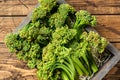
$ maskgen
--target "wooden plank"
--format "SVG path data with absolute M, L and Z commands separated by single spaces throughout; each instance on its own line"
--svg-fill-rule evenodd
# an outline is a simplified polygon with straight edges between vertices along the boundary
M 29 69 L 26 64 L 25 62 L 21 61 L 18 60 L 13 58 L 10 56 L 9 58 L 5 58 L 4 56 L 4 59 L 0 59 L 0 75 L 3 75 L 1 76 L 0 76 L 0 80 L 37 80 L 36 73 L 36 69 Z
M 106 1 L 100 0 L 96 1 L 96 0 L 91 1 L 93 0 L 88 1 L 82 0 L 74 0 L 76 1 L 72 0 L 66 0 L 69 4 L 73 4 L 71 5 L 73 6 L 78 10 L 83 9 L 87 10 L 93 14 L 120 14 L 120 3 L 119 5 L 120 1 L 118 0 L 116 1 L 112 0 Z M 28 1 L 22 0 L 21 1 L 25 4 L 20 3 L 19 0 L 7 0 L 6 2 L 0 3 L 0 11 L 2 11 L 2 13 L 0 13 L 0 15 L 27 15 L 29 12 L 30 11 L 34 8 L 36 2 L 37 5 L 37 1 L 36 0 L 32 2 L 33 1 L 26 0 Z
M 120 49 L 120 42 L 118 43 L 112 43 L 119 51 Z
M 17 59 L 15 54 L 10 54 L 10 53 L 3 42 L 0 42 L 0 56 L 1 54 L 0 59 L 0 75 L 3 75 L 1 76 L 0 76 L 0 80 L 38 80 L 36 76 L 36 69 L 31 69 L 27 67 L 27 63 L 19 60 Z
M 119 70 L 115 73 L 117 74 L 120 74 L 120 61 L 116 64 L 115 68 L 116 66 Z
M 120 26 L 119 28 L 120 22 L 120 15 L 96 15 L 97 19 L 99 23 L 97 27 L 95 28 L 100 34 L 102 36 L 108 39 L 109 41 L 114 42 L 120 42 Z M 25 17 L 0 17 L 0 33 L 1 31 L 0 37 L 0 41 L 3 41 L 4 36 L 8 33 L 12 31 L 14 30 L 12 29 L 15 29 Z
M 2 42 L 4 41 L 0 42 L 0 54 L 5 53 L 9 53 L 9 51 L 4 42 Z M 119 50 L 120 50 L 120 43 L 111 43 Z M 0 59 L 1 59 L 1 58 L 0 57 Z
M 38 3 L 38 0 L 31 1 L 27 0 L 5 0 L 4 2 L 0 2 L 0 13 L 1 11 L 0 16 L 4 16 L 7 15 L 5 16 L 12 15 L 27 15 L 33 8 L 34 10 L 34 6 Z
M 36 5 L 38 2 L 38 0 L 31 1 L 29 0 L 5 0 L 1 2 L 0 1 L 0 6 L 7 5 Z
M 3 41 L 6 34 L 7 34 L 13 31 L 20 23 L 25 17 L 0 17 L 0 41 Z
M 4 42 L 0 42 L 0 54 L 5 53 L 10 53 Z M 1 60 L 3 58 L 1 57 L 0 57 Z
M 115 66 L 116 67 L 114 67 L 108 72 L 109 76 L 111 74 L 115 74 L 119 69 L 119 68 Z
M 120 22 L 120 15 L 96 15 L 98 23 L 98 25 L 95 29 L 100 33 L 100 35 L 108 39 L 109 41 L 114 42 L 120 42 L 120 26 L 119 28 Z
M 120 15 L 95 15 L 97 19 L 97 22 L 101 25 L 103 25 L 107 27 L 112 27 L 116 29 L 120 30 L 120 26 L 119 28 L 120 22 Z
M 0 54 L 5 53 L 10 53 L 4 42 L 0 42 Z M 120 43 L 112 43 L 116 48 L 120 50 Z M 1 56 L 0 59 L 2 58 Z M 7 56 L 8 56 L 8 55 L 7 54 Z
M 106 1 L 102 0 L 65 0 L 66 2 L 76 4 L 74 3 L 78 4 L 76 3 L 82 3 L 90 5 L 90 4 L 94 4 L 94 3 L 98 5 L 98 6 L 103 5 L 105 6 L 113 4 L 111 5 L 120 5 L 120 1 L 118 0 L 104 0 Z
M 21 5 L 3 5 L 0 9 L 0 13 L 1 11 L 0 16 L 8 16 L 8 15 L 12 16 L 13 14 L 13 16 L 18 15 L 26 15 L 30 12 L 32 11 L 30 10 L 33 10 L 35 6 L 36 5 L 25 5 L 27 6 Z
M 118 0 L 66 0 L 66 2 L 70 4 L 76 8 L 77 10 L 81 10 L 82 9 L 87 10 L 93 14 L 120 14 L 120 6 L 119 8 L 120 4 L 120 1 Z
M 115 74 L 113 75 L 108 75 L 105 77 L 106 78 L 102 80 L 120 80 L 120 74 Z

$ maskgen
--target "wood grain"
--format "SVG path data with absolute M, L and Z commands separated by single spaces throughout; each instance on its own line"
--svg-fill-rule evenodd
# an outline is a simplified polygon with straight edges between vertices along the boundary
M 20 23 L 25 17 L 0 17 L 0 41 L 3 41 L 6 34 L 7 34 L 13 31 Z
M 120 42 L 120 26 L 119 28 L 120 22 L 120 15 L 94 15 L 97 17 L 97 21 L 99 22 L 96 28 L 95 28 L 100 34 L 102 36 L 106 38 L 111 42 Z M 9 33 L 13 31 L 20 23 L 25 17 L 0 17 L 0 34 L 1 32 L 0 37 L 0 41 L 3 41 L 3 39 L 7 33 Z
M 23 4 L 28 5 L 36 5 L 37 2 L 38 4 L 38 0 L 31 1 L 29 0 L 5 0 L 1 2 L 0 1 L 0 6 L 5 5 L 25 5 Z
M 106 38 L 111 42 L 120 42 L 120 26 L 119 28 L 120 22 L 120 15 L 96 15 L 97 20 L 98 24 L 99 25 L 95 28 L 99 33 L 100 35 Z
M 7 48 L 6 47 L 4 43 L 2 42 L 0 42 L 0 56 L 1 54 L 0 59 L 0 75 L 3 75 L 1 76 L 0 76 L 0 80 L 37 80 L 36 73 L 36 69 L 29 69 L 26 64 L 28 63 L 21 61 L 17 59 L 15 54 L 11 54 Z
M 88 0 L 90 1 L 86 0 L 65 0 L 66 2 L 75 4 L 80 3 L 88 4 L 89 2 L 89 4 L 92 3 L 90 4 L 94 3 L 98 5 L 96 6 L 102 5 L 106 6 L 109 5 L 120 5 L 119 2 L 120 4 L 120 1 L 118 0 L 104 0 L 106 1 L 102 0 Z M 78 4 L 78 6 L 79 6 L 79 5 Z
M 29 69 L 26 64 L 28 63 L 21 61 L 17 59 L 15 54 L 13 54 L 9 53 L 9 50 L 8 50 L 3 42 L 0 42 L 0 56 L 1 54 L 0 59 L 0 80 L 37 80 L 36 71 L 36 69 Z
M 25 62 L 17 60 L 18 59 L 11 59 L 10 57 L 8 58 L 0 59 L 0 75 L 3 75 L 1 76 L 0 76 L 0 80 L 37 80 L 36 73 L 36 69 L 30 69 L 27 67 Z
M 36 6 L 32 5 L 25 5 L 28 7 L 26 7 L 23 5 L 5 5 L 0 8 L 0 12 L 3 12 L 1 13 L 0 14 L 0 16 L 12 16 L 21 15 L 19 16 L 23 15 L 27 15 L 30 11 L 31 13 L 31 10 Z
M 102 0 L 66 0 L 66 2 L 70 4 L 76 8 L 77 10 L 81 10 L 82 9 L 87 10 L 93 14 L 120 14 L 120 6 L 119 8 L 120 4 L 120 1 L 118 0 L 104 0 L 106 1 Z
M 120 49 L 120 42 L 115 42 L 117 43 L 112 43 L 119 51 Z
M 96 0 L 91 1 L 93 0 L 85 1 L 87 0 L 74 0 L 76 1 L 72 0 L 66 0 L 67 2 L 73 6 L 78 10 L 83 9 L 87 10 L 93 14 L 120 14 L 120 3 L 119 5 L 120 1 L 118 0 L 117 1 L 115 0 L 116 1 L 110 0 L 106 1 L 100 0 L 96 1 Z M 0 11 L 2 11 L 2 13 L 0 13 L 0 15 L 27 15 L 29 12 L 30 11 L 33 9 L 35 4 L 37 4 L 37 0 L 33 1 L 34 2 L 27 0 L 7 0 L 4 2 L 0 3 Z
M 38 2 L 37 0 L 32 1 L 26 0 L 5 0 L 5 2 L 1 2 L 0 5 L 0 12 L 3 12 L 1 13 L 0 14 L 0 16 L 7 16 L 10 15 L 8 16 L 13 15 L 27 15 L 35 6 Z

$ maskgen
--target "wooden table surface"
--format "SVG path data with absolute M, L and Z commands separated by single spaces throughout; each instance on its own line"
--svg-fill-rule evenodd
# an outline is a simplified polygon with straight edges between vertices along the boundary
M 17 60 L 15 56 L 16 55 L 10 55 L 8 50 L 5 45 L 3 41 L 6 34 L 12 32 L 21 22 L 28 14 L 32 10 L 33 10 L 35 6 L 38 2 L 37 0 L 0 0 L 0 80 L 37 80 L 36 75 L 36 71 L 37 70 L 33 69 L 32 70 L 28 68 L 25 62 Z M 97 27 L 95 28 L 99 33 L 102 36 L 108 39 L 116 48 L 120 50 L 120 0 L 66 0 L 66 2 L 67 2 L 73 6 L 78 10 L 83 9 L 87 10 L 97 17 L 98 23 Z M 120 61 L 116 66 L 112 68 L 112 69 L 106 76 L 104 80 L 120 80 Z

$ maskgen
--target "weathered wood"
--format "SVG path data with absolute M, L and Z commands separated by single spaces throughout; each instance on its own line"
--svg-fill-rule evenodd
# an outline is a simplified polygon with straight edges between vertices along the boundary
M 115 74 L 117 75 L 108 75 L 106 76 L 107 80 L 120 80 L 120 74 Z
M 110 5 L 120 5 L 120 1 L 118 0 L 105 0 L 107 1 L 101 0 L 88 0 L 90 1 L 86 0 L 65 0 L 66 2 L 76 4 L 74 3 L 78 4 L 77 3 L 82 3 L 89 4 L 89 5 L 93 3 L 94 5 L 94 3 L 98 5 L 96 6 L 103 5 L 105 6 Z M 78 6 L 79 6 L 80 5 L 78 5 Z
M 97 22 L 101 25 L 103 25 L 107 27 L 111 27 L 115 29 L 120 30 L 120 26 L 119 28 L 120 22 L 120 15 L 95 15 L 97 19 Z
M 66 2 L 70 4 L 76 8 L 78 10 L 83 9 L 87 10 L 93 14 L 120 14 L 120 6 L 119 8 L 120 4 L 120 1 L 118 0 L 104 0 L 106 1 L 102 0 L 66 0 Z
M 30 11 L 31 13 L 31 10 L 36 6 L 34 5 L 26 5 L 26 7 L 23 5 L 7 5 L 5 7 L 5 5 L 0 8 L 0 12 L 3 12 L 1 13 L 0 14 L 0 16 L 10 16 L 14 15 L 12 16 L 21 15 L 19 16 L 23 15 L 27 15 Z
M 20 23 L 21 21 L 22 23 L 22 20 L 26 17 L 0 17 L 0 29 L 3 28 L 13 28 L 17 27 Z
M 108 73 L 109 75 L 114 74 L 120 69 L 117 67 L 113 67 Z
M 120 16 L 116 15 L 110 17 L 107 15 L 105 15 L 101 17 L 101 15 L 97 15 L 98 23 L 99 21 L 98 27 L 96 27 L 96 29 L 100 34 L 102 36 L 106 38 L 111 42 L 120 42 L 120 27 L 118 26 L 120 23 L 119 22 Z M 114 20 L 115 18 L 116 20 L 117 21 Z M 110 18 L 111 18 L 111 19 L 110 20 Z M 110 24 L 109 25 L 109 23 L 110 23 Z M 112 25 L 112 23 L 113 23 L 113 24 Z M 103 27 L 103 25 L 104 25 L 104 26 Z
M 5 42 L 0 42 L 0 55 L 8 53 L 9 53 L 8 47 L 7 49 L 5 44 L 3 43 Z M 111 43 L 119 50 L 120 50 L 120 43 Z M 6 55 L 9 56 L 8 54 Z M 1 56 L 0 59 L 2 58 Z
M 0 75 L 3 75 L 1 76 L 0 76 L 0 80 L 25 80 L 23 79 L 28 80 L 37 80 L 36 73 L 36 69 L 29 69 L 26 64 L 26 62 L 21 61 L 17 59 L 15 54 L 10 54 L 10 53 L 3 42 L 0 42 L 0 56 L 1 54 L 0 59 Z
M 120 50 L 120 42 L 116 43 L 118 42 L 114 43 L 112 43 L 116 48 Z
M 5 5 L 36 5 L 38 2 L 38 0 L 31 1 L 29 0 L 5 0 L 2 2 L 0 2 L 0 6 Z
M 16 58 L 15 54 L 10 54 L 8 50 L 3 42 L 0 42 L 0 56 L 1 54 L 0 59 L 0 75 L 3 75 L 1 76 L 0 76 L 0 80 L 25 80 L 23 79 L 28 80 L 37 80 L 36 73 L 36 69 L 29 69 L 26 64 L 26 62 L 20 61 L 17 59 Z
M 0 80 L 24 80 L 22 79 L 27 80 L 37 80 L 36 73 L 36 69 L 31 69 L 30 71 L 29 67 L 28 69 L 25 63 L 24 62 L 12 59 L 1 59 L 0 62 L 0 75 L 3 75 L 1 76 L 0 76 Z
M 95 28 L 100 34 L 102 36 L 108 39 L 109 41 L 114 42 L 120 42 L 120 26 L 119 28 L 120 22 L 120 15 L 94 15 L 96 16 L 99 23 L 97 27 Z M 11 17 L 13 18 L 9 17 L 0 17 L 0 24 L 1 22 L 0 27 L 0 33 L 1 31 L 0 37 L 0 41 L 3 41 L 4 36 L 8 33 L 12 31 L 13 31 L 14 28 L 20 24 L 20 22 L 26 17 Z
M 20 23 L 25 17 L 0 17 L 0 41 L 3 41 L 6 34 L 7 34 L 13 31 Z
M 36 3 L 37 5 L 38 1 L 36 0 L 32 1 L 26 0 L 5 0 L 5 2 L 0 2 L 0 12 L 3 12 L 1 13 L 0 14 L 0 16 L 7 16 L 10 15 L 8 16 L 13 15 L 27 15 L 34 7 Z
M 109 41 L 114 42 L 120 42 L 120 26 L 119 28 L 120 22 L 120 15 L 96 15 L 98 23 L 98 26 L 95 28 L 100 34 L 101 35 L 109 40 Z
M 105 1 L 101 0 L 95 1 L 97 0 L 91 1 L 93 0 L 88 1 L 84 0 L 74 0 L 76 1 L 72 0 L 66 0 L 70 5 L 71 3 L 73 7 L 74 6 L 77 10 L 84 9 L 89 11 L 93 14 L 120 14 L 120 3 L 119 5 L 120 1 L 119 0 L 115 1 L 113 0 Z M 34 5 L 37 4 L 37 0 L 33 1 L 25 0 L 6 0 L 6 2 L 4 2 L 0 3 L 0 11 L 2 11 L 2 13 L 0 13 L 0 15 L 27 15 L 32 8 L 33 10 Z

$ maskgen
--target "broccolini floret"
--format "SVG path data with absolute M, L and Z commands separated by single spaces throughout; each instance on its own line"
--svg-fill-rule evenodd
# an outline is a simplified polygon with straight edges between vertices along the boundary
M 58 42 L 56 43 L 60 42 L 58 43 L 65 45 L 63 44 L 67 44 L 71 39 L 73 39 L 77 32 L 76 29 L 68 29 L 68 27 L 66 26 L 60 28 L 56 28 L 55 32 L 52 34 L 52 38 L 54 43 Z
M 51 27 L 55 27 L 55 28 L 64 26 L 66 20 L 69 14 L 72 13 L 72 14 L 75 13 L 75 9 L 71 6 L 68 4 L 61 4 L 58 9 L 58 11 L 51 16 L 49 20 L 50 25 Z
M 32 19 L 31 17 L 33 23 L 37 21 L 39 19 L 43 19 L 46 15 L 47 17 L 47 13 L 51 13 L 50 12 L 55 5 L 56 5 L 56 0 L 39 0 L 39 1 L 41 5 L 35 9 L 32 15 Z
M 75 13 L 76 17 L 76 20 L 74 24 L 73 28 L 77 29 L 78 32 L 76 38 L 79 38 L 79 36 L 83 31 L 85 27 L 90 26 L 95 26 L 96 24 L 96 20 L 95 16 L 92 16 L 89 12 L 84 10 L 81 10 Z
M 18 34 L 10 33 L 10 34 L 6 36 L 5 41 L 7 47 L 9 48 L 10 52 L 12 52 L 13 53 L 19 51 L 17 50 L 21 50 L 22 46 L 22 42 Z
M 54 6 L 55 6 L 57 1 L 55 0 L 39 0 L 41 6 L 46 7 L 48 12 L 50 12 Z
M 74 25 L 74 28 L 82 27 L 80 28 L 87 26 L 95 26 L 96 24 L 96 20 L 95 16 L 92 16 L 89 12 L 84 10 L 79 10 L 81 11 L 76 12 L 75 16 L 76 14 L 76 21 Z
M 39 31 L 39 28 L 36 28 L 34 24 L 32 24 L 32 23 L 27 25 L 22 29 L 21 29 L 19 33 L 20 37 L 28 40 L 29 41 L 35 40 L 38 35 Z

